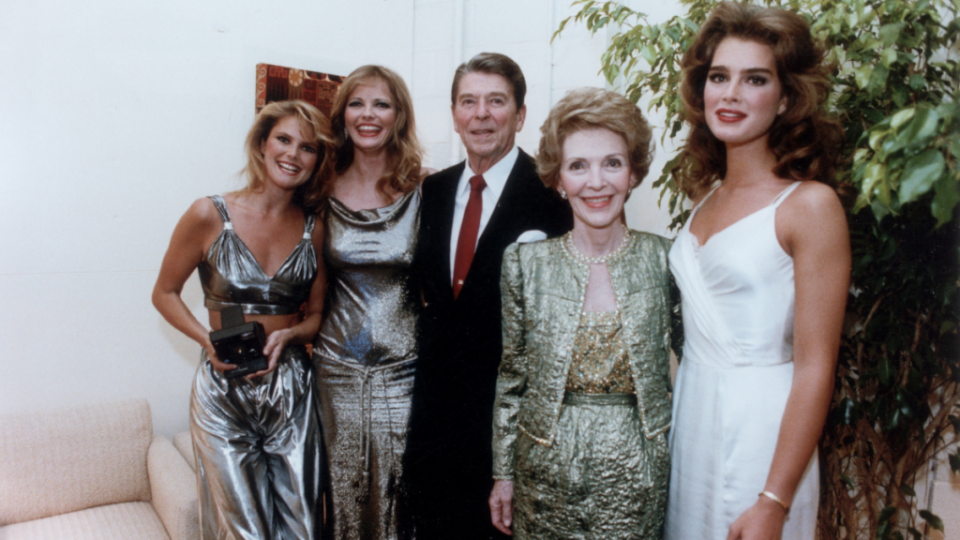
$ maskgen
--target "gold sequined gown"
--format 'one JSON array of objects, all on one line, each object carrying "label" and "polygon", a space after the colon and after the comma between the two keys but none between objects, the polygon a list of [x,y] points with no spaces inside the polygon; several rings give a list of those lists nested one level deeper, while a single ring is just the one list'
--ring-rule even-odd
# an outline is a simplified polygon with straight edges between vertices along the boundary
[{"label": "gold sequined gown", "polygon": [[673,309],[678,301],[666,264],[668,240],[632,231],[626,250],[607,261],[619,311],[586,314],[581,310],[590,268],[570,255],[560,239],[508,248],[504,258],[502,284],[504,312],[504,357],[500,372],[495,410],[494,478],[514,481],[513,533],[516,540],[587,539],[661,539],[670,466],[666,436],[669,425],[669,346],[679,347],[680,336],[671,334],[679,325],[679,313]]},{"label": "gold sequined gown", "polygon": [[390,540],[409,537],[408,527],[400,520],[402,501],[401,463],[406,443],[414,370],[417,354],[415,338],[417,307],[411,288],[411,264],[419,226],[420,193],[415,189],[388,206],[379,209],[353,211],[332,197],[324,215],[324,260],[327,266],[328,308],[313,350],[317,367],[322,425],[329,464],[333,538],[337,540]]}]

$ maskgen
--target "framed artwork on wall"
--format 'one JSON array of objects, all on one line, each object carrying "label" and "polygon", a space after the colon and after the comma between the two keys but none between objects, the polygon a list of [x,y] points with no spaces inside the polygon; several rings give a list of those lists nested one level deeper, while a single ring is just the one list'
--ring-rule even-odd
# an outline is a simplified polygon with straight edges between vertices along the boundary
[{"label": "framed artwork on wall", "polygon": [[295,99],[300,99],[314,105],[329,117],[337,91],[343,80],[342,76],[269,64],[261,63],[256,66],[257,79],[256,86],[256,110],[257,114],[266,104],[276,101]]}]

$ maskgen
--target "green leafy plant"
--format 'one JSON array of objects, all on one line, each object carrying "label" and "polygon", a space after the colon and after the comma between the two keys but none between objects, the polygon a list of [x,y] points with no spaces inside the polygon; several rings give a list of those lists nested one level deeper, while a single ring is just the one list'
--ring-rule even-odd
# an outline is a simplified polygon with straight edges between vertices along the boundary
[{"label": "green leafy plant", "polygon": [[[923,527],[944,528],[941,519],[917,505],[916,487],[932,458],[946,449],[953,475],[960,471],[956,434],[960,431],[960,342],[958,337],[960,260],[957,237],[960,232],[960,65],[957,61],[960,0],[760,0],[804,14],[811,23],[813,34],[826,45],[834,70],[834,91],[827,107],[843,122],[847,135],[843,151],[847,163],[836,180],[851,196],[848,214],[853,252],[852,282],[831,410],[821,443],[822,485],[820,528],[821,538],[894,539],[921,538]],[[651,25],[645,15],[617,3],[577,0],[578,13],[562,22],[555,36],[571,22],[584,23],[592,33],[613,25],[617,30],[601,60],[603,75],[635,103],[645,97],[648,109],[664,113],[663,140],[683,138],[680,59],[718,0],[681,0],[685,14]],[[661,188],[661,204],[666,197],[675,228],[687,218],[683,195],[674,179],[679,157],[672,158],[654,185]]]}]

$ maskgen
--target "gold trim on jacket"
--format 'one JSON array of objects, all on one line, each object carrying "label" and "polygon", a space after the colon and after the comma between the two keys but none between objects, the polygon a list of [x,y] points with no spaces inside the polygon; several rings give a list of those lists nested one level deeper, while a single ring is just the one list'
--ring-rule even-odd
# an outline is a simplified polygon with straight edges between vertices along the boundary
[{"label": "gold trim on jacket", "polygon": [[[504,253],[501,279],[503,352],[497,384],[494,410],[493,469],[495,479],[512,478],[516,441],[520,431],[542,445],[551,446],[556,435],[576,335],[584,303],[590,266],[579,261],[567,250],[562,237],[529,244],[511,244]],[[653,234],[630,231],[630,243],[625,250],[608,260],[607,265],[623,324],[622,337],[626,346],[644,436],[650,440],[669,429],[671,416],[669,358],[671,329],[679,326],[679,298],[669,270],[667,256],[672,241]],[[682,339],[676,334],[672,340],[678,344]]]}]

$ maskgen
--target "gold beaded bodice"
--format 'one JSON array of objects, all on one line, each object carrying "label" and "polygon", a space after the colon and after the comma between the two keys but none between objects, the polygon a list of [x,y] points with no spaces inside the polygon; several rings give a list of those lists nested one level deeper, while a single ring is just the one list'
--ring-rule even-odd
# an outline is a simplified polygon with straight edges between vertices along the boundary
[{"label": "gold beaded bodice", "polygon": [[622,326],[619,311],[608,311],[604,312],[582,312],[572,351],[572,360],[565,388],[567,392],[595,394],[614,393],[633,393],[634,388],[628,358],[628,353],[622,342],[621,335]]}]

